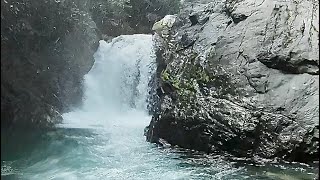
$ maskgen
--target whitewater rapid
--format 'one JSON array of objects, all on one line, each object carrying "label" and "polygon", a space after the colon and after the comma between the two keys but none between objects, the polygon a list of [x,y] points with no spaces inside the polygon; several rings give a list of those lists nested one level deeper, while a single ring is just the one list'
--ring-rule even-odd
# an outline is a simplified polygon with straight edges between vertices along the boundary
[{"label": "whitewater rapid", "polygon": [[[150,118],[147,112],[147,100],[150,88],[148,84],[151,79],[152,74],[155,70],[155,54],[153,49],[152,36],[139,34],[137,35],[123,35],[113,39],[110,43],[104,41],[100,41],[100,46],[94,56],[95,62],[91,70],[84,78],[84,87],[85,93],[82,106],[72,112],[63,115],[64,121],[62,126],[72,128],[108,128],[121,125],[126,126],[146,126]],[[131,120],[125,121],[127,119]]]}]

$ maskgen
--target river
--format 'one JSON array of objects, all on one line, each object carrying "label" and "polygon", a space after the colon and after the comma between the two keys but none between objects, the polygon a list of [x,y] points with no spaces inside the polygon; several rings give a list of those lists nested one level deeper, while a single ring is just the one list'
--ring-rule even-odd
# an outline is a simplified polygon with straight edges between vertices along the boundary
[{"label": "river", "polygon": [[[312,179],[317,170],[312,166],[296,163],[271,163],[260,166],[243,161],[233,161],[222,155],[209,155],[199,152],[177,148],[170,148],[160,147],[155,144],[148,143],[143,135],[144,129],[150,122],[151,117],[147,112],[147,101],[149,89],[148,84],[156,68],[152,37],[151,35],[124,35],[115,38],[110,42],[100,41],[100,45],[95,55],[95,63],[91,70],[84,78],[84,88],[85,92],[82,105],[71,112],[63,114],[64,121],[54,130],[44,133],[29,132],[30,136],[24,134],[16,135],[15,141],[11,140],[6,147],[1,148],[2,159],[1,166],[1,178],[6,179],[44,180],[49,179],[61,180],[86,179],[119,180],[134,180],[213,179],[221,180],[264,179],[285,179],[289,180],[302,179]],[[0,137],[5,138],[3,132]]]}]

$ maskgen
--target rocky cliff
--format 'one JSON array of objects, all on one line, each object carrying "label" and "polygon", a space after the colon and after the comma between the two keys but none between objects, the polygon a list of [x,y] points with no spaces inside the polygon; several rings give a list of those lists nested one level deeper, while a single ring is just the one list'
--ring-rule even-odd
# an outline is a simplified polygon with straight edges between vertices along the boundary
[{"label": "rocky cliff", "polygon": [[[93,53],[97,50],[99,40],[103,38],[103,34],[108,37],[116,36],[122,34],[138,33],[146,32],[147,28],[151,33],[151,26],[156,20],[160,19],[166,14],[177,10],[177,6],[170,5],[167,1],[149,0],[139,2],[134,0],[122,0],[118,1],[108,0],[43,0],[39,1],[19,0],[1,0],[1,126],[5,129],[12,127],[49,127],[61,121],[61,114],[80,104],[82,96],[82,78],[90,69],[93,64]],[[130,24],[129,19],[135,19],[135,24]],[[169,1],[177,5],[177,0]]]},{"label": "rocky cliff", "polygon": [[146,135],[148,141],[160,143],[166,141],[172,145],[209,152],[226,152],[239,157],[257,158],[280,158],[292,161],[308,162],[318,159],[319,138],[319,3],[314,0],[297,0],[293,1],[273,0],[222,0],[185,2],[184,7],[180,14],[163,20],[154,26],[155,33],[158,68],[154,84],[157,89],[155,98],[156,108],[151,123],[147,128]]},{"label": "rocky cliff", "polygon": [[54,1],[48,0],[39,2],[23,0],[10,1],[2,0],[1,3],[1,123],[2,127],[24,126],[49,126],[62,120],[59,113],[80,102],[82,93],[81,86],[82,76],[89,71],[93,63],[93,54],[98,45],[99,38],[95,30],[95,24],[92,20],[84,4],[87,1]]}]

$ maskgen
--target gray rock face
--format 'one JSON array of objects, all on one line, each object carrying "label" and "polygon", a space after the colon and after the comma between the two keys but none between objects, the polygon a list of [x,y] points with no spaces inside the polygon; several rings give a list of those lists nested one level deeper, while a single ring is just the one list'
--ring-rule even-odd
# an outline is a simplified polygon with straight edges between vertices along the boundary
[{"label": "gray rock face", "polygon": [[[157,108],[146,133],[148,141],[157,142],[161,138],[174,145],[210,152],[225,151],[234,155],[244,157],[250,157],[259,156],[265,158],[271,158],[278,157],[293,161],[308,162],[317,159],[319,134],[319,14],[319,5],[317,1],[309,1],[305,0],[293,1],[261,0],[262,1],[244,0],[231,1],[227,0],[217,0],[208,2],[203,1],[186,3],[184,8],[177,18],[176,22],[168,36],[164,36],[160,33],[156,34],[158,66],[156,84],[158,99]],[[190,22],[190,15],[197,17],[198,23]]]}]

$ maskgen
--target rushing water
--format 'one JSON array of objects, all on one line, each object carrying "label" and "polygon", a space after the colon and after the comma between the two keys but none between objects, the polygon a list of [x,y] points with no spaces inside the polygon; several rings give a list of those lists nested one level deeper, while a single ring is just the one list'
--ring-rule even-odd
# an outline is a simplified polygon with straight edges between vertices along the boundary
[{"label": "rushing water", "polygon": [[[131,35],[129,36],[120,36],[109,43],[101,41],[100,46],[95,55],[95,63],[92,69],[85,77],[85,95],[82,106],[72,112],[64,114],[64,122],[55,130],[42,134],[33,132],[31,136],[16,135],[15,140],[8,140],[1,152],[1,177],[8,179],[28,179],[32,180],[61,179],[71,180],[75,179],[94,180],[98,179],[109,180],[144,180],[201,179],[266,179],[286,179],[290,180],[301,179],[312,179],[316,170],[309,166],[298,164],[270,164],[263,166],[256,166],[229,160],[224,156],[211,156],[197,152],[184,150],[177,148],[162,148],[144,141],[143,130],[149,123],[151,118],[147,113],[147,98],[149,89],[148,84],[152,74],[155,70],[155,58],[152,46],[152,35]],[[6,138],[5,134],[1,134],[2,141]]]}]

